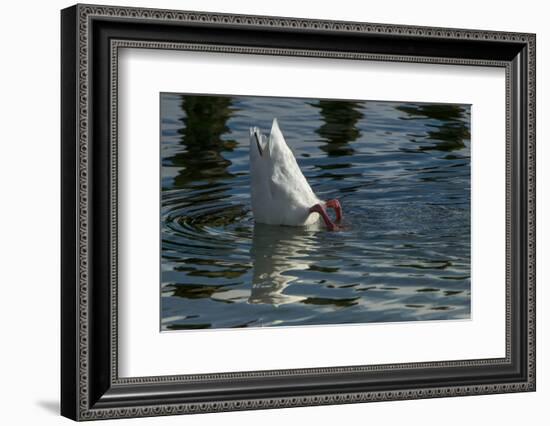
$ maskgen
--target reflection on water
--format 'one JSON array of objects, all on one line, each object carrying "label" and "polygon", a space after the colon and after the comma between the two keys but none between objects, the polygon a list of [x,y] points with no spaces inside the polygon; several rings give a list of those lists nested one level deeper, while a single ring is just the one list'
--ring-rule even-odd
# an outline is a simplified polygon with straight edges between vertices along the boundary
[{"label": "reflection on water", "polygon": [[438,122],[430,124],[431,130],[428,131],[426,136],[422,136],[429,140],[432,144],[428,146],[420,146],[419,150],[426,150],[435,149],[443,151],[453,151],[465,148],[465,140],[470,140],[470,127],[469,122],[464,122],[464,107],[459,105],[429,104],[419,104],[421,105],[407,104],[396,108],[407,113],[409,117],[401,119],[431,119]]},{"label": "reflection on water", "polygon": [[[458,105],[249,97],[194,96],[161,94],[161,158],[162,162],[161,229],[161,320],[162,330],[276,326],[469,318],[470,309],[470,106]],[[254,224],[249,204],[248,127],[257,125],[267,132],[274,116],[278,118],[286,139],[315,192],[323,199],[339,198],[344,207],[344,226],[341,232]]]},{"label": "reflection on water", "polygon": [[253,234],[251,253],[253,272],[251,295],[248,299],[249,303],[267,303],[277,306],[288,303],[294,303],[304,300],[304,296],[282,293],[292,282],[299,279],[299,274],[293,272],[307,270],[311,261],[309,255],[315,250],[314,239],[307,234],[312,233],[304,228],[280,227],[259,224],[255,224]]},{"label": "reflection on water", "polygon": [[351,143],[359,137],[360,131],[356,124],[363,116],[360,110],[360,102],[342,101],[320,100],[312,104],[314,107],[319,108],[319,112],[322,118],[323,123],[316,131],[325,143],[319,147],[330,157],[345,156],[353,154],[354,150]]},{"label": "reflection on water", "polygon": [[180,119],[183,126],[177,129],[177,133],[180,137],[180,145],[183,149],[178,150],[168,157],[163,157],[163,165],[170,166],[178,168],[174,181],[175,186],[181,187],[189,183],[214,177],[232,178],[232,176],[228,171],[228,166],[232,163],[223,156],[222,152],[233,150],[238,143],[233,140],[224,140],[220,137],[229,130],[226,124],[231,114],[231,98],[215,97],[190,97],[181,101],[181,108],[184,114]]}]

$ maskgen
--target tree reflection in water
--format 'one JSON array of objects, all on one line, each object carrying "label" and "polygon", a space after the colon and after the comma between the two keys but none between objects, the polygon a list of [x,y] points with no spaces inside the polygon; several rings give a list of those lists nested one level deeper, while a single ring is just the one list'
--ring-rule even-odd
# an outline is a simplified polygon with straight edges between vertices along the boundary
[{"label": "tree reflection in water", "polygon": [[185,149],[164,160],[163,164],[180,168],[174,180],[174,187],[183,187],[188,183],[203,180],[214,181],[231,178],[232,174],[227,170],[232,163],[223,156],[223,151],[232,151],[237,145],[237,141],[221,138],[230,131],[227,122],[232,114],[232,97],[195,96],[187,95],[181,99],[181,108],[185,115],[181,120],[184,125],[177,131],[181,136],[180,143]]},{"label": "tree reflection in water", "polygon": [[343,101],[319,100],[311,105],[318,108],[323,122],[320,128],[316,131],[322,139],[323,143],[319,148],[323,151],[330,157],[347,156],[351,155],[355,152],[350,143],[358,139],[360,135],[360,131],[357,126],[357,122],[363,117],[363,113],[361,112],[362,102],[354,101]]},{"label": "tree reflection in water", "polygon": [[466,116],[468,110],[462,105],[446,104],[404,104],[396,107],[396,109],[407,114],[407,117],[401,117],[402,120],[427,119],[426,118],[435,120],[433,124],[427,124],[434,130],[428,130],[426,139],[433,141],[433,145],[421,145],[417,148],[421,151],[435,150],[446,151],[459,150],[465,148],[465,140],[470,140],[470,129],[465,120]]}]

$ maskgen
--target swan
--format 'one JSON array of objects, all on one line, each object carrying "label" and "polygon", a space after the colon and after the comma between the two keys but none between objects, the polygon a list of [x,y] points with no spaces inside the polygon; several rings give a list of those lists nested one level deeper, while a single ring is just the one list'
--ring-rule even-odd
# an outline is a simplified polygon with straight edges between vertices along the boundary
[{"label": "swan", "polygon": [[336,221],[340,221],[342,217],[342,207],[337,199],[322,201],[314,193],[300,169],[292,152],[288,146],[280,129],[276,118],[274,118],[269,138],[262,134],[258,127],[250,127],[250,149],[251,200],[253,215],[256,222],[272,225],[307,226],[315,224],[322,218],[328,230],[337,230],[338,226],[330,218],[325,209],[330,208],[335,209]]}]

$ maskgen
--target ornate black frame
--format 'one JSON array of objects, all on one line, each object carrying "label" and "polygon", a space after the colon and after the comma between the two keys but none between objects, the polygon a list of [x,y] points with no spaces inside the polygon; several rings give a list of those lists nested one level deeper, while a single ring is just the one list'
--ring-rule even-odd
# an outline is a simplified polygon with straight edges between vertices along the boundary
[{"label": "ornate black frame", "polygon": [[[77,5],[61,11],[62,47],[62,269],[61,414],[75,420],[174,414],[482,394],[535,390],[535,35],[530,34],[252,16],[84,5]],[[506,354],[505,358],[424,363],[337,367],[181,376],[119,378],[117,364],[117,89],[117,54],[120,47],[174,49],[373,60],[494,66],[506,68],[507,145],[506,184],[507,199],[506,226]]]}]

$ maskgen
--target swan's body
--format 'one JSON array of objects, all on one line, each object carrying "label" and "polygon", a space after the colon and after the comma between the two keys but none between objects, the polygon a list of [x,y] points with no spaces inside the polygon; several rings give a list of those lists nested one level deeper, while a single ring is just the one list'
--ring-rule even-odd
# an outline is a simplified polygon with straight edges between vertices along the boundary
[{"label": "swan's body", "polygon": [[273,225],[306,226],[317,223],[321,216],[329,229],[337,228],[328,217],[324,208],[329,207],[336,209],[338,221],[341,216],[341,209],[337,200],[330,200],[325,203],[316,196],[300,169],[292,152],[288,146],[279,127],[276,119],[274,119],[269,139],[256,127],[250,129],[250,158],[252,211],[256,222]]}]

